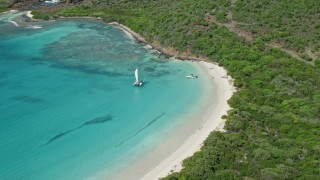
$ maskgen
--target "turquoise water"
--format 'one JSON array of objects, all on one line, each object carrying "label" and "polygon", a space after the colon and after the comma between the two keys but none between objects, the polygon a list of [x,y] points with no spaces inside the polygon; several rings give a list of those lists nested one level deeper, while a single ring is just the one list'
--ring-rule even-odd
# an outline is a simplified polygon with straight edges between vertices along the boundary
[{"label": "turquoise water", "polygon": [[[17,27],[13,24],[8,22],[8,17],[13,14],[0,15],[0,140],[0,179],[82,179],[93,176],[102,171],[106,171],[111,175],[132,163],[129,159],[139,158],[141,147],[146,151],[157,144],[159,137],[167,128],[174,128],[175,121],[187,111],[193,109],[202,92],[201,87],[204,83],[200,80],[189,80],[184,77],[191,73],[198,74],[200,70],[190,62],[170,60],[158,56],[134,41],[117,29],[98,21],[80,20],[68,20],[42,23],[37,24],[44,28],[33,29],[23,25]],[[146,81],[143,87],[132,87],[135,67],[139,67],[140,78]]]}]

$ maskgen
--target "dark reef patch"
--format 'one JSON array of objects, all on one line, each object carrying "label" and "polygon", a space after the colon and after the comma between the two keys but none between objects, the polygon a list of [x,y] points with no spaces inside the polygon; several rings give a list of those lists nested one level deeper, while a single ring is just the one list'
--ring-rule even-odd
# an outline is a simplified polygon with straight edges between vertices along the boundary
[{"label": "dark reef patch", "polygon": [[44,102],[44,100],[42,99],[29,96],[25,95],[21,95],[19,96],[15,96],[10,99],[12,99],[18,101],[32,104]]},{"label": "dark reef patch", "polygon": [[87,126],[91,125],[104,123],[108,121],[110,121],[114,118],[109,114],[108,115],[101,117],[96,118],[85,122],[79,126],[75,128],[69,130],[58,134],[48,140],[44,145],[47,145],[59,139],[67,134],[68,134],[85,126]]},{"label": "dark reef patch", "polygon": [[144,71],[149,72],[154,72],[155,70],[155,68],[151,67],[146,67],[145,66]]},{"label": "dark reef patch", "polygon": [[101,117],[96,118],[88,121],[84,123],[80,126],[77,128],[83,128],[81,127],[86,126],[96,124],[104,123],[108,121],[110,121],[114,118],[109,114],[108,115]]},{"label": "dark reef patch", "polygon": [[124,140],[115,146],[115,148],[119,147],[121,145],[132,138],[138,134],[142,131],[150,126],[163,116],[164,116],[165,112],[162,113],[153,119],[146,125],[142,128],[140,129],[135,133]]}]

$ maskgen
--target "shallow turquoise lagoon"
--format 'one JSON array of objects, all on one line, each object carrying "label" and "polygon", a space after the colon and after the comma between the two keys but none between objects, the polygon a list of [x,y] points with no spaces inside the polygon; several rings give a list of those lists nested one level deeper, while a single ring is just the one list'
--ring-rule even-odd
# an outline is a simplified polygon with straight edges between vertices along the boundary
[{"label": "shallow turquoise lagoon", "polygon": [[[80,20],[67,20],[42,23],[40,29],[33,29],[25,25],[16,26],[8,21],[13,14],[0,15],[0,149],[0,179],[82,179],[91,177],[102,171],[106,171],[111,175],[127,166],[149,149],[155,147],[165,133],[184,123],[182,116],[185,112],[196,111],[196,105],[201,94],[203,85],[201,79],[195,80],[186,79],[185,76],[191,73],[198,74],[200,69],[191,62],[171,60],[160,57],[128,37],[124,32],[98,21]],[[132,87],[135,67],[139,67],[140,78],[146,81],[144,87]]]}]

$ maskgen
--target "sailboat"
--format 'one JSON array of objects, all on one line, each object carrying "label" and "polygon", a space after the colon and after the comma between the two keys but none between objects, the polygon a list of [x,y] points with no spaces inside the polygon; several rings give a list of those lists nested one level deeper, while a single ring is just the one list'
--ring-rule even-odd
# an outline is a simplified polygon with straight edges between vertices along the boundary
[{"label": "sailboat", "polygon": [[138,68],[136,68],[135,71],[135,81],[133,85],[136,86],[142,86],[143,85],[143,81],[140,80],[139,82],[138,73]]}]

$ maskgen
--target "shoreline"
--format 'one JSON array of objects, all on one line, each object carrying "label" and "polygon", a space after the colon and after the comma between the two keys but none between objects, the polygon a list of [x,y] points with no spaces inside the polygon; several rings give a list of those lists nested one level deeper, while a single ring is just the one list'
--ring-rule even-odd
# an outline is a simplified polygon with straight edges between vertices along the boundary
[{"label": "shoreline", "polygon": [[175,48],[167,47],[167,48],[160,46],[161,45],[157,42],[153,42],[153,43],[148,42],[140,35],[124,25],[121,24],[117,22],[111,22],[107,24],[117,28],[118,28],[123,31],[127,34],[131,34],[129,35],[134,38],[138,43],[142,43],[151,46],[151,49],[155,49],[156,50],[167,58],[173,58],[171,57],[181,60],[200,61],[208,61],[208,59],[207,57],[203,57],[195,56],[189,52],[180,52],[174,49]]},{"label": "shoreline", "polygon": [[12,12],[16,12],[18,10],[11,9],[7,11],[5,11],[0,13],[0,15],[5,14]]},{"label": "shoreline", "polygon": [[26,14],[26,16],[32,20],[33,21],[35,21],[35,19],[33,19],[33,14],[32,16],[31,11],[27,11]]}]

